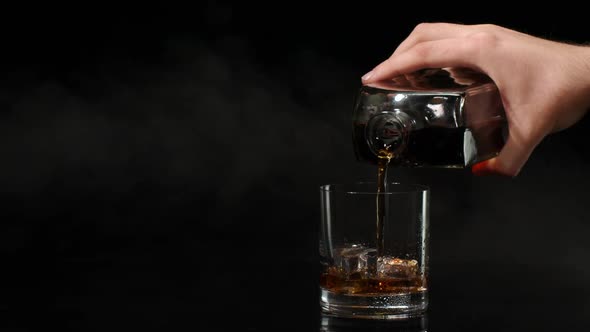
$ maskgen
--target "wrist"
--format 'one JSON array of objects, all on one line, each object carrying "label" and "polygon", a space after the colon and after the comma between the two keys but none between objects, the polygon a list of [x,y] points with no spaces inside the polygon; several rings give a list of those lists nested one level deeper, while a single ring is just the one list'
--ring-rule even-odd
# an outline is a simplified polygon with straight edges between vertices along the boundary
[{"label": "wrist", "polygon": [[582,91],[583,107],[587,113],[590,109],[590,46],[578,46],[578,51],[576,55],[576,61],[578,64],[579,73],[574,77],[578,79],[577,83]]},{"label": "wrist", "polygon": [[585,91],[590,92],[590,46],[579,46],[579,53],[578,60],[580,63],[581,75],[579,76],[583,78],[582,84],[584,84]]}]

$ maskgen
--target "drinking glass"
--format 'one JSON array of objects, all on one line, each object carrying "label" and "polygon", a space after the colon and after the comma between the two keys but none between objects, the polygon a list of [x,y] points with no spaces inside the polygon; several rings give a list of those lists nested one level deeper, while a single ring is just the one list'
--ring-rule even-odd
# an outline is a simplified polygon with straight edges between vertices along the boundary
[{"label": "drinking glass", "polygon": [[328,184],[320,186],[321,208],[321,221],[319,243],[321,272],[319,280],[320,288],[320,304],[322,313],[339,317],[346,317],[380,319],[400,319],[420,316],[426,312],[428,304],[428,290],[429,192],[429,187],[416,184],[388,183],[384,186],[378,186],[377,183],[366,182],[362,183]]}]

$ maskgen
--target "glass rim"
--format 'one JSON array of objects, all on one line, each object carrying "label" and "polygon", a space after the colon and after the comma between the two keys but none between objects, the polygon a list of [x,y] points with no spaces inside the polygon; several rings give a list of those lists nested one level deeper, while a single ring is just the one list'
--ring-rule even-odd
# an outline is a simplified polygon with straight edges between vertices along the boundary
[{"label": "glass rim", "polygon": [[369,194],[373,195],[378,194],[385,194],[389,195],[394,194],[402,194],[422,192],[430,192],[430,187],[425,185],[414,183],[392,182],[387,182],[387,190],[384,192],[377,192],[377,181],[359,181],[359,182],[335,183],[324,184],[320,186],[320,191],[324,192],[352,194]]}]

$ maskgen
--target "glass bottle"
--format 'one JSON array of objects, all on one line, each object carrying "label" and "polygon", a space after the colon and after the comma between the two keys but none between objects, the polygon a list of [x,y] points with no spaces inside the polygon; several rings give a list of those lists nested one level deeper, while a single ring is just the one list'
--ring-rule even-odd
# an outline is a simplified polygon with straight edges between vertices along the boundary
[{"label": "glass bottle", "polygon": [[481,73],[462,68],[435,68],[422,70],[375,83],[362,86],[357,94],[353,112],[353,142],[355,155],[358,161],[378,164],[380,156],[386,154],[391,157],[389,166],[464,168],[497,155],[505,143],[508,128],[502,101],[497,87],[489,77]]}]

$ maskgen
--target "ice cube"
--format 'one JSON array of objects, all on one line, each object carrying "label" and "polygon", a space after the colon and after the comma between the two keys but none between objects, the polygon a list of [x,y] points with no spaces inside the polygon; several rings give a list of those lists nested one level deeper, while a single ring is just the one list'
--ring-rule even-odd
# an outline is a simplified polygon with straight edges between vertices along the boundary
[{"label": "ice cube", "polygon": [[375,249],[366,249],[364,252],[359,255],[359,270],[361,270],[369,274],[370,275],[374,275],[374,271],[376,270],[377,262],[377,250]]},{"label": "ice cube", "polygon": [[342,272],[347,275],[361,272],[365,272],[367,267],[367,256],[369,252],[375,251],[374,249],[370,249],[365,247],[361,245],[351,245],[353,246],[336,249],[334,253],[334,265]]},{"label": "ice cube", "polygon": [[394,257],[384,256],[377,259],[377,272],[379,277],[396,278],[407,278],[416,277],[418,270],[418,262],[415,260],[407,260]]}]

